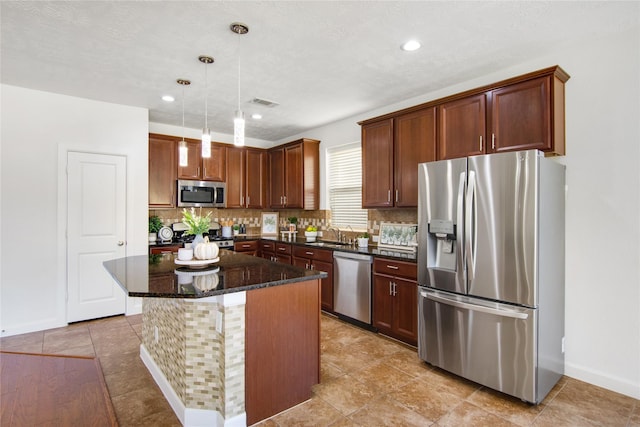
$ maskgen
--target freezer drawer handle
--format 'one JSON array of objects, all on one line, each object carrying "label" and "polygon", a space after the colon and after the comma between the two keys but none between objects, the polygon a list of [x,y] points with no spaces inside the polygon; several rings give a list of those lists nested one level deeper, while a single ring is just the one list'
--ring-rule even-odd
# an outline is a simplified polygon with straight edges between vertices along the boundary
[{"label": "freezer drawer handle", "polygon": [[449,299],[449,298],[442,297],[435,295],[426,293],[421,291],[421,295],[431,300],[452,306],[459,308],[468,309],[494,315],[519,319],[528,319],[528,314],[513,310],[505,309],[496,309]]}]

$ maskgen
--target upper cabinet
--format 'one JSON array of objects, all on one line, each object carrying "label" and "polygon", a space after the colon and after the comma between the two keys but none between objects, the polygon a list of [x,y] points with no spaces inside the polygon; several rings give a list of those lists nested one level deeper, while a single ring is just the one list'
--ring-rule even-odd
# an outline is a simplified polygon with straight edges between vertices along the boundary
[{"label": "upper cabinet", "polygon": [[269,192],[269,207],[274,209],[293,208],[311,210],[319,208],[319,141],[305,138],[272,148],[268,150]]},{"label": "upper cabinet", "polygon": [[418,181],[418,163],[436,160],[436,108],[431,107],[403,114],[393,118],[362,124],[362,151],[363,161],[362,204],[364,208],[389,207],[417,207]]},{"label": "upper cabinet", "polygon": [[494,90],[489,93],[490,105],[490,148],[490,152],[495,152],[528,149],[538,149],[544,151],[550,151],[560,155],[565,154],[564,123],[564,84],[564,80],[554,75],[548,75],[535,79],[515,84]]},{"label": "upper cabinet", "polygon": [[481,154],[485,153],[486,131],[486,94],[479,94],[448,102],[438,106],[439,122],[438,159],[449,159]]},{"label": "upper cabinet", "polygon": [[[570,76],[558,66],[541,70],[388,114],[361,122],[363,155],[363,207],[416,206],[417,189],[414,183],[415,163],[437,159],[449,159],[497,152],[533,149],[539,149],[550,155],[565,155],[565,126],[564,85]],[[426,152],[408,153],[407,148]],[[434,140],[438,150],[433,150]]]},{"label": "upper cabinet", "polygon": [[570,77],[558,66],[525,75],[469,92],[463,98],[457,98],[439,105],[439,126],[438,159],[446,159],[498,152],[537,149],[550,154],[565,155],[565,125],[564,84]]},{"label": "upper cabinet", "polygon": [[175,197],[177,173],[177,138],[163,135],[149,134],[149,208],[170,208],[176,206],[176,197]]},{"label": "upper cabinet", "polygon": [[227,149],[225,145],[212,143],[211,150],[211,158],[201,158],[201,142],[196,140],[187,140],[188,154],[188,165],[184,167],[178,166],[178,179],[194,180],[217,181],[225,181],[226,177],[226,151]]},{"label": "upper cabinet", "polygon": [[227,200],[227,208],[242,208],[261,209],[266,207],[266,198],[267,158],[266,151],[260,149],[229,147],[227,150],[227,178],[226,182]]}]

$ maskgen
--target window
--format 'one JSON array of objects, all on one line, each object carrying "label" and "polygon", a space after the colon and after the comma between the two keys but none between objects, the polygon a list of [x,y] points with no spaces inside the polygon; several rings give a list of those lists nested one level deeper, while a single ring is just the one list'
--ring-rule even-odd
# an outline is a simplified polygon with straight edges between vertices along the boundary
[{"label": "window", "polygon": [[327,149],[328,167],[329,207],[331,211],[331,225],[340,228],[350,226],[355,230],[367,230],[368,211],[362,208],[362,196],[361,147],[360,142]]}]

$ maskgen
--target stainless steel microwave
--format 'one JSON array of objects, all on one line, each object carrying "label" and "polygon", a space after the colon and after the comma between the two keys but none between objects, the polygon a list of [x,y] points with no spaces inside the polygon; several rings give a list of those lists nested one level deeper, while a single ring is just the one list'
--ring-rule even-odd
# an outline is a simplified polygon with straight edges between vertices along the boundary
[{"label": "stainless steel microwave", "polygon": [[178,198],[177,203],[179,207],[226,207],[226,184],[221,182],[182,180],[177,180],[177,192]]}]

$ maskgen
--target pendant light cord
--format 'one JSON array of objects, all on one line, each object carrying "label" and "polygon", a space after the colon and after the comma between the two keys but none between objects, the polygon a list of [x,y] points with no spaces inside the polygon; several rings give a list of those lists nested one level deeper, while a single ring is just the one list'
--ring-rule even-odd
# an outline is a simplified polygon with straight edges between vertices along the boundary
[{"label": "pendant light cord", "polygon": [[238,40],[238,111],[240,111],[240,106],[241,86],[241,45],[240,40],[241,34],[239,33],[237,34]]},{"label": "pendant light cord", "polygon": [[208,67],[208,63],[205,63],[205,128],[208,128],[208,75],[207,71]]},{"label": "pendant light cord", "polygon": [[185,93],[184,84],[182,87],[182,141],[184,144],[184,133],[185,111]]}]

